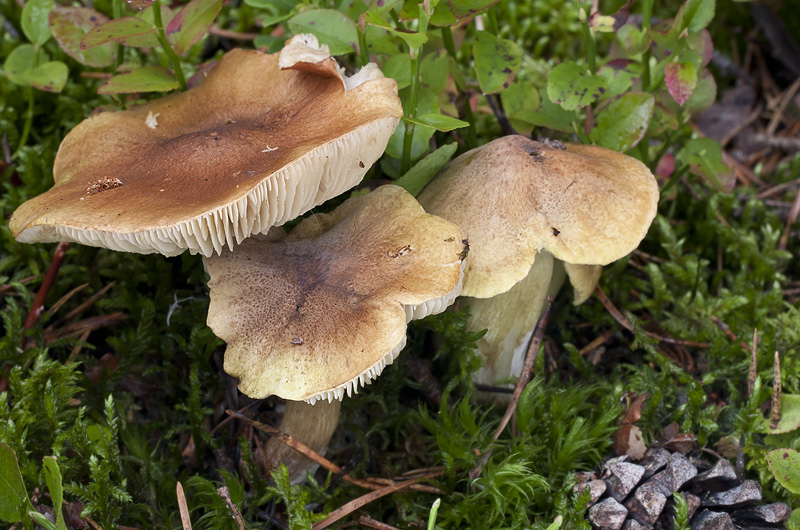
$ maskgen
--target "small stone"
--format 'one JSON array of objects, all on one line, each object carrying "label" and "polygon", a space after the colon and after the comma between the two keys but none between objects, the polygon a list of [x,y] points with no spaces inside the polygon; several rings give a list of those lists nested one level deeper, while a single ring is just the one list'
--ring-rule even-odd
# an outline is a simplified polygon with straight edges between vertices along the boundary
[{"label": "small stone", "polygon": [[[785,503],[776,503],[766,505],[758,506],[734,512],[732,516],[735,520],[742,519],[758,520],[763,522],[777,524],[785,521],[789,519],[791,515],[791,507]],[[748,524],[743,526],[749,527],[752,525]]]},{"label": "small stone", "polygon": [[729,490],[712,494],[705,498],[702,504],[707,507],[734,507],[743,506],[762,501],[762,493],[760,484],[752,480],[745,480],[741,485]]},{"label": "small stone", "polygon": [[637,488],[633,496],[625,502],[625,505],[633,516],[641,522],[650,525],[654,525],[664,509],[667,502],[667,498],[661,486],[652,482],[648,482]]},{"label": "small stone", "polygon": [[697,496],[690,493],[682,493],[687,503],[688,513],[688,519],[691,520],[701,505],[701,499]]},{"label": "small stone", "polygon": [[650,527],[644,525],[640,523],[635,519],[629,518],[624,523],[621,530],[646,530]]},{"label": "small stone", "polygon": [[650,448],[645,454],[643,458],[638,464],[644,466],[645,470],[643,477],[643,481],[649,478],[664,467],[668,463],[670,455],[669,451],[661,448]]},{"label": "small stone", "polygon": [[702,489],[702,491],[716,493],[728,489],[738,480],[734,467],[727,459],[720,459],[713,467],[699,474],[692,479],[692,483]]},{"label": "small stone", "polygon": [[659,483],[671,492],[677,491],[688,481],[697,475],[697,470],[689,461],[686,457],[679,453],[671,453],[665,470],[653,476],[652,480]]},{"label": "small stone", "polygon": [[590,508],[588,518],[593,526],[601,530],[620,530],[628,514],[628,510],[618,502],[612,498],[607,498]]},{"label": "small stone", "polygon": [[645,469],[639,465],[626,462],[620,462],[608,467],[610,474],[605,480],[610,495],[619,502],[623,501],[640,481]]},{"label": "small stone", "polygon": [[691,522],[691,530],[735,530],[734,524],[730,516],[726,513],[714,512],[706,510],[697,515]]},{"label": "small stone", "polygon": [[575,486],[574,491],[578,493],[582,493],[588,488],[590,492],[590,499],[586,506],[588,507],[596,503],[605,492],[607,488],[607,486],[605,482],[601,480],[591,480],[587,482],[580,483]]}]

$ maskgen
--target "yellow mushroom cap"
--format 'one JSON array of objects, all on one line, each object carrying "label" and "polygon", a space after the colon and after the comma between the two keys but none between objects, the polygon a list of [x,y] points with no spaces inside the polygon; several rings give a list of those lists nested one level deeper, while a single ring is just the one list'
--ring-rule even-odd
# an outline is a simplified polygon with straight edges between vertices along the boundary
[{"label": "yellow mushroom cap", "polygon": [[463,154],[451,162],[419,195],[418,200],[428,212],[445,218],[459,225],[465,232],[471,247],[465,271],[462,295],[485,298],[505,292],[527,275],[539,251],[545,250],[564,262],[581,265],[605,265],[631,252],[645,236],[657,210],[658,190],[656,180],[646,166],[634,158],[596,146],[567,145],[565,149],[536,142],[522,136],[515,135],[501,138]]},{"label": "yellow mushroom cap", "polygon": [[[308,67],[303,55],[290,57],[279,66],[279,54],[268,55],[236,48],[225,55],[199,86],[121,112],[103,112],[80,123],[64,138],[54,164],[54,188],[22,205],[11,217],[10,226],[15,237],[22,242],[72,241],[124,251],[176,255],[187,249],[207,256],[296,217],[357,184],[382,153],[403,112],[394,80],[384,78],[375,66],[363,69],[356,82],[343,78],[330,57],[326,57],[329,68]],[[305,36],[304,46],[313,47],[317,40]]]},{"label": "yellow mushroom cap", "polygon": [[239,379],[239,390],[254,398],[276,395],[292,400],[340,399],[376,377],[404,346],[407,321],[444,310],[459,293],[465,246],[461,230],[451,222],[425,213],[413,197],[398,186],[383,186],[368,194],[349,199],[331,213],[307,217],[288,236],[249,238],[234,250],[204,259],[211,278],[208,325],[228,344],[224,363],[225,372]]}]

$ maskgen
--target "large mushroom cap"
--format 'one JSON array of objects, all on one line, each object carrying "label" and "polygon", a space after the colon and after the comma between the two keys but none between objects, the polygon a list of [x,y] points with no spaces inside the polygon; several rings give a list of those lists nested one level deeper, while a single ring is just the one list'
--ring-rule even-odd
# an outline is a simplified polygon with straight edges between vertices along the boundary
[{"label": "large mushroom cap", "polygon": [[279,68],[279,55],[236,49],[226,54],[198,87],[124,111],[102,113],[84,121],[69,133],[60,146],[54,165],[55,187],[22,205],[11,218],[11,231],[20,242],[72,241],[124,251],[176,255],[187,249],[207,256],[289,220],[357,184],[367,170],[382,153],[402,113],[394,80],[384,78],[376,68],[368,68],[355,84],[342,78],[330,57],[327,69],[303,63],[304,56],[283,60],[285,71]]},{"label": "large mushroom cap", "polygon": [[227,344],[224,370],[240,380],[239,389],[252,397],[263,397],[274,394],[289,400],[339,399],[374,378],[403,348],[407,321],[443,310],[458,295],[465,244],[459,227],[445,220],[425,213],[412,196],[397,186],[383,186],[369,194],[349,199],[331,213],[315,215],[303,220],[288,236],[277,238],[249,238],[234,250],[204,259],[211,278],[208,324]]},{"label": "large mushroom cap", "polygon": [[420,194],[419,201],[428,212],[445,218],[461,226],[470,242],[471,251],[467,260],[462,295],[487,298],[506,291],[527,275],[538,251],[545,250],[564,262],[585,265],[605,265],[631,252],[644,237],[656,213],[659,190],[654,177],[644,164],[628,156],[596,146],[568,145],[563,149],[536,142],[521,136],[506,136],[463,154],[450,163]]}]

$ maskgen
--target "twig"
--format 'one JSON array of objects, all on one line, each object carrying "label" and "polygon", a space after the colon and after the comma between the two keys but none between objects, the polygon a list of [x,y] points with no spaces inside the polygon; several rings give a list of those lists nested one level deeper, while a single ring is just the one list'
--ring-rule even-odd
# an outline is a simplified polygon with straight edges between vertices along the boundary
[{"label": "twig", "polygon": [[769,197],[785,191],[790,188],[800,185],[800,179],[796,179],[789,182],[782,183],[763,191],[756,195],[756,199],[762,200]]},{"label": "twig", "polygon": [[729,326],[722,321],[717,317],[715,315],[711,315],[711,319],[724,334],[730,339],[735,342],[738,341],[739,345],[746,351],[752,355],[754,353],[749,346],[738,338],[734,333],[730,331]]},{"label": "twig", "polygon": [[226,38],[234,40],[251,41],[256,39],[260,35],[257,33],[245,33],[228,30],[219,27],[213,24],[208,31],[211,34],[219,37]]},{"label": "twig", "polygon": [[45,331],[49,331],[75,317],[93,305],[98,300],[112,287],[117,283],[114,281],[106,285],[78,306],[69,312],[63,317],[58,320]]},{"label": "twig", "polygon": [[[553,297],[550,295],[547,296],[547,305],[539,321],[530,341],[521,372],[516,384],[508,406],[496,430],[493,435],[493,439],[497,440],[507,425],[515,411],[522,392],[529,382],[532,376],[538,354],[539,347],[544,335],[544,330],[549,319],[550,313],[552,307]],[[475,480],[481,473],[483,468],[490,458],[492,452],[490,448],[482,455],[480,463],[469,472],[469,476],[471,480]]]},{"label": "twig", "polygon": [[[13,295],[17,293],[11,292],[15,290],[15,288],[12,284],[2,284],[0,287],[0,295]],[[38,275],[33,275],[25,278],[15,283],[23,284],[23,285],[31,282],[39,277]]]},{"label": "twig", "polygon": [[754,143],[760,146],[764,146],[779,149],[788,152],[793,152],[800,151],[800,138],[775,136],[762,133],[756,133],[752,138]]},{"label": "twig", "polygon": [[579,351],[579,355],[583,356],[589,352],[602,345],[606,343],[613,335],[613,331],[609,330],[604,333],[593,340],[585,346]]},{"label": "twig", "polygon": [[797,220],[798,216],[800,213],[800,193],[798,193],[794,200],[787,219],[786,227],[779,242],[779,250],[786,250],[790,234],[791,227]]},{"label": "twig", "polygon": [[90,284],[87,282],[73,289],[60,298],[48,311],[50,316],[54,315],[65,303],[75,295],[87,287]]},{"label": "twig", "polygon": [[223,499],[237,524],[239,530],[246,530],[246,526],[243,518],[238,508],[232,500],[227,486],[223,486],[217,489],[218,495]]},{"label": "twig", "polygon": [[[595,287],[595,293],[597,297],[614,319],[627,330],[633,332],[633,327],[626,317],[620,313],[603,291],[599,284]],[[700,343],[691,341],[681,340],[666,336],[659,335],[649,331],[643,330],[646,335],[661,342],[678,345],[705,348],[709,347],[709,343]]]},{"label": "twig", "polygon": [[418,478],[408,480],[370,492],[354,500],[349,502],[328,514],[327,518],[313,525],[312,530],[322,530],[336,522],[354,511],[371,502],[385,496],[408,488],[420,480],[427,478],[433,478],[441,473],[432,473]]},{"label": "twig", "polygon": [[[423,485],[416,485],[413,489],[417,491],[443,496],[447,493],[442,490],[433,486]],[[391,485],[397,483],[395,480],[377,477],[367,477],[363,480],[374,483],[381,486]]]},{"label": "twig", "polygon": [[184,493],[181,482],[179,480],[176,485],[176,491],[179,510],[183,530],[192,530],[192,527],[189,512]]},{"label": "twig", "polygon": [[122,312],[115,312],[105,315],[101,315],[87,318],[69,325],[61,329],[45,334],[45,343],[48,344],[53,341],[62,338],[73,335],[79,335],[88,330],[92,331],[113,325],[123,321],[130,317]]},{"label": "twig", "polygon": [[[38,291],[23,327],[25,331],[33,327],[44,309],[44,303],[48,293],[54,283],[66,253],[71,243],[65,242],[60,242],[57,246],[49,269]],[[22,345],[24,350],[26,343],[26,338],[23,334]]]},{"label": "twig", "polygon": [[393,526],[387,524],[370,518],[365,516],[360,516],[358,522],[359,525],[368,527],[369,528],[373,528],[379,530],[400,530]]},{"label": "twig", "polygon": [[[215,434],[217,431],[233,419],[233,416],[229,415],[213,428],[210,432],[211,435]],[[264,400],[262,399],[258,399],[251,402],[243,407],[238,411],[240,414],[248,410],[256,405],[260,405]]]},{"label": "twig", "polygon": [[500,97],[497,95],[487,94],[486,99],[499,123],[503,135],[513,135],[518,134],[517,132],[511,124],[506,115]]},{"label": "twig", "polygon": [[85,343],[93,330],[87,329],[79,338],[79,343],[74,346],[65,362],[65,365],[70,364],[77,356],[80,352],[83,347],[81,343]]},{"label": "twig", "polygon": [[757,377],[757,340],[758,334],[757,329],[754,329],[753,340],[751,351],[750,363],[748,377],[748,397],[752,395]]},{"label": "twig", "polygon": [[782,391],[781,378],[780,359],[778,351],[775,351],[774,357],[773,378],[773,392],[771,402],[771,419],[770,428],[775,429],[781,421],[781,395]]},{"label": "twig", "polygon": [[[381,490],[383,486],[364,480],[352,477],[345,473],[342,474],[343,469],[325,458],[311,448],[275,427],[254,420],[229,409],[225,412],[235,418],[243,421],[258,429],[278,438],[283,443],[332,473],[338,475],[344,480],[352,484],[366,489],[377,490]],[[436,476],[442,473],[439,472],[430,476]]]},{"label": "twig", "polygon": [[422,468],[414,470],[410,470],[405,472],[400,475],[406,478],[417,476],[425,475],[429,473],[436,472],[440,474],[444,472],[445,469],[444,466],[434,466],[432,467]]}]

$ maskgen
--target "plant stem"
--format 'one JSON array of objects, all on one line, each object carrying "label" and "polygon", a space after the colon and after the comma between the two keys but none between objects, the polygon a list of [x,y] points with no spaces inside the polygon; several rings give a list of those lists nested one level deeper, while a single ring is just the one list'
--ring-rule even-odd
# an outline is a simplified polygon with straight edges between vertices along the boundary
[{"label": "plant stem", "polygon": [[590,29],[588,22],[585,20],[581,22],[586,46],[587,58],[589,63],[589,67],[592,75],[595,75],[597,70],[596,63],[596,40]]},{"label": "plant stem", "polygon": [[181,90],[186,90],[187,86],[185,78],[182,71],[180,61],[166,37],[163,25],[160,7],[160,0],[156,0],[152,5],[154,18],[154,24],[157,29],[157,38],[168,58],[173,68],[175,74],[180,86]]},{"label": "plant stem", "polygon": [[449,26],[444,26],[441,28],[441,32],[445,48],[450,56],[455,60],[457,60],[456,55],[457,54],[451,29]]},{"label": "plant stem", "polygon": [[[116,55],[114,69],[115,71],[124,61],[124,49],[122,44],[117,43],[116,48]],[[117,19],[121,17],[122,13],[122,6],[121,4],[122,0],[112,0],[112,13],[113,19]]]},{"label": "plant stem", "polygon": [[[410,49],[411,56],[411,95],[408,113],[409,118],[413,118],[416,114],[416,108],[419,89],[420,61],[418,56],[419,50]],[[410,166],[413,135],[415,126],[413,123],[405,122],[405,128],[403,146],[403,153],[401,163],[401,175],[406,173]]]},{"label": "plant stem", "polygon": [[472,112],[469,94],[465,94],[464,115],[469,124],[467,131],[467,139],[466,137],[467,144],[470,149],[478,147],[478,142],[476,132],[474,116]]},{"label": "plant stem", "polygon": [[[642,13],[642,27],[643,35],[647,35],[647,34],[651,28],[651,21],[653,0],[643,0]],[[642,60],[644,68],[642,79],[642,83],[643,87],[649,87],[651,82],[650,62],[651,54],[650,46],[644,51]]]},{"label": "plant stem", "polygon": [[16,159],[21,149],[26,143],[31,130],[34,111],[34,98],[33,87],[27,86],[26,88],[28,104],[22,134],[21,134],[17,148],[12,156],[12,159]]},{"label": "plant stem", "polygon": [[359,26],[358,30],[359,48],[359,56],[361,64],[360,66],[362,67],[366,65],[370,62],[369,54],[366,41],[366,27],[363,32]]}]

